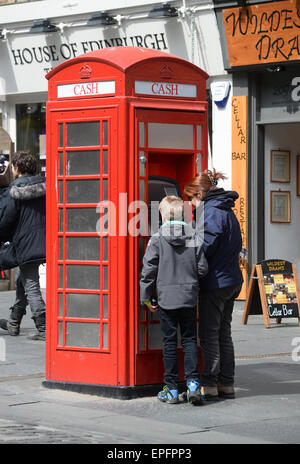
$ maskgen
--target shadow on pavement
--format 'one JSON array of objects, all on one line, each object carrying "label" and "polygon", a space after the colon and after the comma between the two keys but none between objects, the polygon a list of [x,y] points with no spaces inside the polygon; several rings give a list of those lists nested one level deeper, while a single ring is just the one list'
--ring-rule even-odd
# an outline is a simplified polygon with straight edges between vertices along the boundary
[{"label": "shadow on pavement", "polygon": [[279,362],[275,361],[271,362],[262,362],[260,358],[258,363],[241,365],[236,366],[236,381],[237,397],[242,398],[246,397],[270,395],[281,395],[286,396],[300,393],[300,389],[299,362]]}]

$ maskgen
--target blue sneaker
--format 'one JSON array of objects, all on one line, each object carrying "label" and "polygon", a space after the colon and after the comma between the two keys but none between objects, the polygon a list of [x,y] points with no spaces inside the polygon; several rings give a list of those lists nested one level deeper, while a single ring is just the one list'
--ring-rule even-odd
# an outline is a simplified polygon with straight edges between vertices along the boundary
[{"label": "blue sneaker", "polygon": [[160,401],[169,403],[170,404],[175,404],[179,403],[178,393],[178,389],[169,389],[169,387],[168,386],[164,386],[163,390],[159,392],[157,397]]},{"label": "blue sneaker", "polygon": [[204,404],[204,398],[202,394],[201,395],[200,384],[197,380],[192,380],[187,382],[187,401],[192,404],[196,405]]}]

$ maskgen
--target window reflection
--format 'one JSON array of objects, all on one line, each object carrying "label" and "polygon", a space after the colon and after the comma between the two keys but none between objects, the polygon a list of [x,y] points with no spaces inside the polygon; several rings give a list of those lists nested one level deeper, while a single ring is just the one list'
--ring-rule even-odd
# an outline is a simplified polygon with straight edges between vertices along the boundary
[{"label": "window reflection", "polygon": [[38,169],[44,176],[46,171],[46,105],[45,102],[35,103],[16,104],[17,148],[19,150],[29,151],[37,157],[38,161]]}]

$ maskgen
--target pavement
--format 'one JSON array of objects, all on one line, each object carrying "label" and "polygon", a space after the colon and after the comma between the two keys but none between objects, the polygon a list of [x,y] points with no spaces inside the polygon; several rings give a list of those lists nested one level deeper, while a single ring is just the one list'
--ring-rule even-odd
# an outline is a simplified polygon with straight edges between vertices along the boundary
[{"label": "pavement", "polygon": [[[178,445],[185,450],[201,444],[300,444],[300,330],[297,319],[283,319],[279,326],[273,321],[270,328],[265,328],[262,315],[249,315],[248,325],[242,325],[244,302],[235,302],[232,329],[236,358],[236,399],[210,403],[196,407],[188,404],[170,405],[159,402],[154,396],[129,400],[113,399],[73,392],[48,389],[43,386],[45,357],[45,342],[27,340],[26,335],[34,329],[29,309],[22,322],[21,331],[19,337],[12,337],[0,329],[0,444],[92,444],[109,445],[105,452],[109,462],[116,462],[127,456],[115,454],[129,446],[133,450],[140,450],[145,443],[155,449],[169,445],[175,449]],[[3,291],[0,295],[0,318],[6,318],[15,295],[13,291]],[[128,461],[143,462],[142,457],[132,455]]]}]

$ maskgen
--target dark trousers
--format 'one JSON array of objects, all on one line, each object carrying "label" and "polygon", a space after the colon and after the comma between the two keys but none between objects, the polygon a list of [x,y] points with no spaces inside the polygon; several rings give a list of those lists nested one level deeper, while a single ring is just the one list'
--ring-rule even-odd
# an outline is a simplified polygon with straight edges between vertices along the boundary
[{"label": "dark trousers", "polygon": [[241,285],[216,289],[206,292],[201,292],[199,296],[199,334],[204,366],[201,376],[201,385],[206,386],[215,386],[219,383],[225,386],[233,386],[235,369],[234,350],[231,333],[231,324],[234,301],[238,296],[241,289]]},{"label": "dark trousers", "polygon": [[197,337],[196,308],[168,309],[159,308],[160,324],[163,341],[163,358],[165,370],[164,375],[165,384],[171,389],[178,389],[178,371],[177,348],[177,328],[179,324],[181,338],[181,342],[184,352],[184,368],[186,381],[195,380],[199,381],[198,360]]},{"label": "dark trousers", "polygon": [[16,299],[14,305],[14,307],[25,311],[27,304],[29,303],[32,314],[32,317],[37,317],[45,313],[46,307],[42,294],[40,287],[39,278],[39,263],[33,262],[20,265],[16,273]]}]

